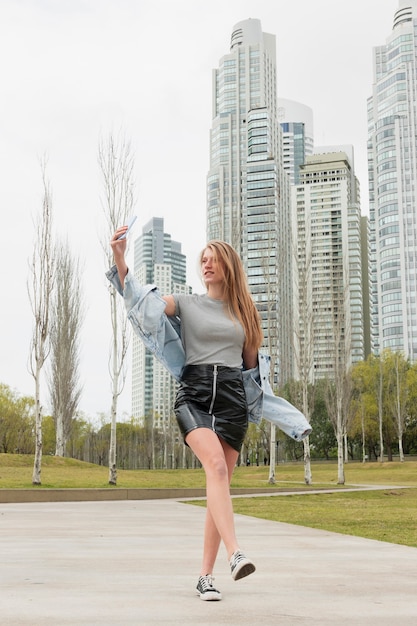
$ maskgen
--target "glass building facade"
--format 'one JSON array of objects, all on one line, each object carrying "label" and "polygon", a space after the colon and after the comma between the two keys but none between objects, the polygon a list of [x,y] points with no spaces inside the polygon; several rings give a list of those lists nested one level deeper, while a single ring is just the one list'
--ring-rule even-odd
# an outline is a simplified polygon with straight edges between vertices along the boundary
[{"label": "glass building facade", "polygon": [[[155,284],[162,294],[179,293],[190,293],[191,289],[186,284],[186,257],[181,252],[181,244],[172,240],[170,235],[164,232],[164,218],[153,218],[143,227],[142,234],[134,242],[134,268],[135,276],[141,284]],[[132,368],[132,416],[142,421],[147,417],[151,417],[153,425],[161,431],[169,421],[174,405],[176,388],[174,379],[162,365],[148,352],[139,338],[134,334],[133,339]]]},{"label": "glass building facade", "polygon": [[372,95],[368,100],[368,158],[370,207],[372,290],[372,310],[375,352],[380,353],[386,348],[401,352],[413,361],[417,359],[417,134],[417,66],[417,0],[401,1],[394,17],[393,28],[384,45],[373,48],[373,82]]},{"label": "glass building facade", "polygon": [[278,118],[280,122],[282,130],[283,150],[283,166],[290,176],[291,185],[298,184],[299,178],[300,166],[305,163],[305,157],[313,153],[314,144],[313,123],[313,113],[310,107],[298,102],[282,98],[278,98]]},{"label": "glass building facade", "polygon": [[262,318],[265,341],[265,350],[271,354],[275,384],[282,384],[292,376],[291,308],[292,304],[292,268],[289,178],[282,165],[282,133],[277,116],[276,60],[275,36],[262,32],[260,20],[250,19],[239,23],[234,27],[231,38],[230,52],[220,59],[219,67],[213,71],[213,108],[210,138],[210,166],[207,178],[207,239],[222,239],[234,246],[244,262],[250,288]]}]

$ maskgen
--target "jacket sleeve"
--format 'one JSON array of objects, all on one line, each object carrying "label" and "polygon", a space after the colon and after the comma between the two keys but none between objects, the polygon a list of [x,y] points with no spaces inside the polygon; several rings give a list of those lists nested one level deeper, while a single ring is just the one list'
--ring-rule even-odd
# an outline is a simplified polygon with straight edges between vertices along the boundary
[{"label": "jacket sleeve", "polygon": [[305,417],[296,407],[283,398],[274,394],[269,381],[269,357],[260,354],[258,359],[260,363],[258,367],[243,372],[243,376],[248,406],[249,421],[259,423],[262,417],[275,425],[294,440],[300,441],[306,437],[311,433],[312,429]]},{"label": "jacket sleeve", "polygon": [[133,311],[137,324],[144,335],[156,335],[165,309],[166,304],[160,295],[155,285],[151,284],[141,285],[129,270],[126,276],[124,290],[122,289],[116,266],[113,266],[106,274],[107,278],[117,291],[123,298],[128,317],[132,317]]},{"label": "jacket sleeve", "polygon": [[263,417],[268,421],[276,425],[285,433],[293,439],[299,441],[305,438],[311,433],[312,429],[305,417],[298,409],[285,399],[274,394],[268,380],[263,395]]},{"label": "jacket sleeve", "polygon": [[185,362],[185,354],[180,335],[180,324],[178,318],[168,318],[165,313],[166,303],[159,293],[155,285],[141,285],[130,272],[126,275],[124,291],[121,286],[116,267],[112,267],[106,274],[110,282],[123,298],[128,318],[132,325],[134,331],[144,344],[178,381]]}]

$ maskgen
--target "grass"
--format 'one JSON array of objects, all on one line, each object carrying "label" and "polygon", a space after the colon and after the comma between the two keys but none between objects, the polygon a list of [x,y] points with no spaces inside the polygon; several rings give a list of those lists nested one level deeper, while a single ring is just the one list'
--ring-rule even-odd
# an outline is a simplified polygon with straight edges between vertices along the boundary
[{"label": "grass", "polygon": [[[108,468],[72,459],[52,456],[43,456],[42,462],[41,487],[32,487],[33,455],[0,454],[0,488],[116,488],[108,485]],[[335,463],[312,463],[313,484],[310,488],[304,484],[303,465],[298,463],[283,464],[276,467],[276,485],[268,485],[269,468],[264,466],[236,467],[232,481],[232,487],[237,488],[278,489],[314,489],[326,487],[342,487],[337,485],[337,468]],[[401,463],[397,462],[385,463],[349,463],[345,465],[345,487],[362,484],[396,486],[394,485],[417,486],[417,461]],[[118,469],[118,487],[127,488],[202,488],[205,484],[204,472],[200,469],[176,470],[126,470]]]},{"label": "grass", "polygon": [[82,462],[74,459],[49,456],[43,456],[41,476],[42,485],[34,487],[32,483],[33,455],[14,455],[0,454],[0,488],[27,489],[74,488],[107,488],[111,489],[124,488],[149,488],[204,487],[205,483],[203,470],[180,470],[176,471],[168,470],[118,470],[117,487],[108,484],[109,471],[107,467]]},{"label": "grass", "polygon": [[263,497],[234,499],[234,511],[238,513],[269,520],[293,524],[409,546],[417,547],[417,487],[408,489],[385,489],[381,491],[353,492],[340,492],[328,494],[291,495],[283,497]]},{"label": "grass", "polygon": [[[276,466],[276,485],[268,485],[268,467],[236,467],[231,487],[278,491],[312,491],[304,495],[289,495],[277,497],[264,496],[239,498],[233,500],[235,512],[260,518],[315,528],[410,546],[417,547],[417,461],[408,461],[404,463],[348,463],[345,467],[345,486],[337,485],[337,468],[335,463],[312,463],[313,485],[305,486],[302,464],[287,464]],[[200,469],[178,470],[118,470],[118,487],[108,485],[108,468],[66,458],[42,457],[42,487],[33,487],[31,482],[33,462],[33,456],[0,454],[0,488],[29,489],[70,488],[202,488],[205,484],[204,472]],[[378,491],[347,492],[345,488],[356,485],[373,485],[387,487]],[[312,493],[319,488],[338,488],[336,493]],[[205,507],[205,501],[194,502]]]}]

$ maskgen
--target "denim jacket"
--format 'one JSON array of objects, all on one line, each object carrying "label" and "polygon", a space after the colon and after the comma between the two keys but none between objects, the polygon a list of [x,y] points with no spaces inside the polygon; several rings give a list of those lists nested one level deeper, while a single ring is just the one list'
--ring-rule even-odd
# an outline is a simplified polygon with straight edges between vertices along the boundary
[{"label": "denim jacket", "polygon": [[[123,291],[116,268],[114,265],[105,275],[124,300],[128,318],[135,332],[149,350],[166,368],[176,380],[180,381],[183,368],[185,364],[185,353],[181,338],[181,323],[179,317],[168,317],[165,313],[165,302],[154,285],[141,285],[129,271],[126,277]],[[312,430],[304,415],[284,398],[274,395],[269,381],[270,357],[259,352],[257,368],[243,370],[243,380],[247,400],[249,421],[259,424],[262,417],[279,427],[282,431],[295,440],[300,441],[309,435]]]}]

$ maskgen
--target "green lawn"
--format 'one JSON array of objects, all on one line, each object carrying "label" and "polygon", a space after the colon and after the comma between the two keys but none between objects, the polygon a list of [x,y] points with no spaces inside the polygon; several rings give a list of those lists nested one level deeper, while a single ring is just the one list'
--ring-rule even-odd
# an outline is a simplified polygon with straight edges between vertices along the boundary
[{"label": "green lawn", "polygon": [[[33,455],[0,454],[0,488],[115,488],[108,485],[108,468],[67,458],[44,456],[42,460],[41,487],[32,487]],[[417,461],[408,461],[404,463],[395,462],[375,463],[349,463],[345,465],[346,487],[357,484],[386,485],[402,485],[417,486]],[[118,487],[152,488],[167,487],[183,488],[204,487],[204,473],[200,468],[187,470],[118,470]],[[292,487],[305,490],[303,466],[301,463],[289,463],[276,466],[276,486],[268,485],[269,468],[263,466],[237,467],[233,475],[232,488],[285,488]],[[311,489],[332,486],[337,487],[337,467],[335,463],[312,463],[313,483]]]},{"label": "green lawn", "polygon": [[351,535],[417,547],[417,487],[407,489],[385,489],[381,491],[355,492],[340,492],[328,494],[292,495],[281,497],[259,497],[250,499],[242,498],[234,500],[234,512],[256,517]]},{"label": "green lawn", "polygon": [[[304,485],[303,464],[284,464],[276,467],[276,485],[268,485],[268,467],[237,467],[233,476],[232,487],[277,491],[307,491],[307,495],[295,495],[234,498],[234,512],[256,517],[417,547],[417,461],[407,461],[403,463],[348,463],[345,467],[346,485],[337,486],[337,467],[335,463],[312,463],[313,486]],[[108,468],[66,458],[44,457],[42,463],[42,487],[33,487],[31,482],[33,461],[33,456],[0,454],[0,488],[46,489],[51,488],[200,488],[205,485],[204,472],[200,469],[178,470],[118,470],[118,487],[108,486]],[[356,485],[379,485],[387,487],[379,491],[349,492],[345,489]],[[336,493],[312,493],[316,490],[330,487],[339,489]],[[196,504],[205,505],[204,501]]]}]

